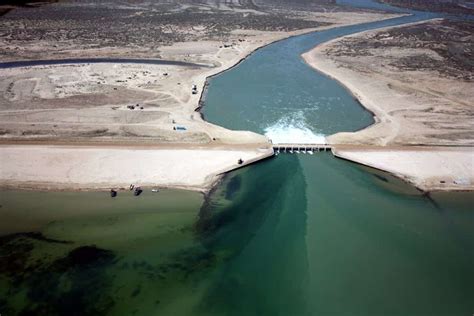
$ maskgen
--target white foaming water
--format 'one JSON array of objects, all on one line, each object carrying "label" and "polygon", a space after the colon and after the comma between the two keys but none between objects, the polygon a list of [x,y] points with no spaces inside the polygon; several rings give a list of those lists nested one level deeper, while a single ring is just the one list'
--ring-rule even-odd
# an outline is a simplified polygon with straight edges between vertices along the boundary
[{"label": "white foaming water", "polygon": [[285,118],[280,119],[278,122],[266,128],[265,129],[265,135],[275,143],[306,143],[325,144],[326,142],[325,136],[321,134],[316,134],[311,131],[306,125],[304,121],[304,117],[302,112],[297,112],[293,117]]}]

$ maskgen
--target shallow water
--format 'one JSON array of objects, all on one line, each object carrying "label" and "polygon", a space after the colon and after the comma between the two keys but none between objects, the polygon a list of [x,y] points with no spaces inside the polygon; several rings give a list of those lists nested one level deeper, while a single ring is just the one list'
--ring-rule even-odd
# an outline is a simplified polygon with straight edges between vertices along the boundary
[{"label": "shallow water", "polygon": [[[333,158],[328,152],[312,155],[282,155],[230,173],[208,198],[194,192],[164,190],[157,194],[147,191],[135,198],[130,191],[121,191],[114,200],[105,192],[0,192],[0,313],[7,315],[29,312],[36,315],[88,315],[97,314],[120,315],[470,315],[474,310],[474,195],[470,193],[442,193],[426,196],[390,175]],[[205,106],[206,119],[234,129],[248,129],[282,137],[310,137],[362,128],[372,122],[371,116],[340,86],[306,66],[299,57],[300,53],[329,38],[369,27],[365,25],[296,37],[261,49],[240,65],[212,80]],[[373,26],[399,22],[388,21]]]},{"label": "shallow water", "polygon": [[[118,197],[111,199],[108,192],[28,192],[2,191],[0,197],[0,231],[4,236],[0,238],[0,309],[6,315],[13,315],[20,311],[48,315],[64,315],[103,314],[130,315],[136,310],[143,315],[149,315],[167,295],[171,295],[179,285],[179,280],[191,266],[180,265],[180,261],[186,262],[187,249],[195,244],[194,228],[203,199],[200,193],[166,189],[154,194],[147,189],[140,197],[134,197],[132,191],[119,191]],[[39,232],[42,234],[25,234],[25,232]],[[78,259],[75,253],[81,254]]]}]

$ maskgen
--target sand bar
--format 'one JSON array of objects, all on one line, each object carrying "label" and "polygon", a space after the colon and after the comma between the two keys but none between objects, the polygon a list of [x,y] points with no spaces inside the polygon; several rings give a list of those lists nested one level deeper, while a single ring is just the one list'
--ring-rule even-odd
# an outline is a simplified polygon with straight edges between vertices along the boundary
[{"label": "sand bar", "polygon": [[[37,188],[59,190],[126,188],[131,184],[146,186],[173,187],[204,191],[208,190],[215,182],[220,174],[272,155],[273,151],[267,148],[258,149],[230,148],[177,149],[115,148],[85,147],[18,145],[8,146],[1,146],[0,181],[4,187]],[[239,159],[243,160],[242,165],[237,164]],[[26,161],[25,157],[35,157]]]}]

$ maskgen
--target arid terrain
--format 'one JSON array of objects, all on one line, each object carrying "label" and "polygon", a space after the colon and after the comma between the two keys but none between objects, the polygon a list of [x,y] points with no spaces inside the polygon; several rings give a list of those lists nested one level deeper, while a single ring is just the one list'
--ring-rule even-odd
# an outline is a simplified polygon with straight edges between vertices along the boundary
[{"label": "arid terrain", "polygon": [[406,0],[379,0],[379,2],[386,3],[394,6],[398,6],[404,8],[427,11],[436,11],[446,13],[460,14],[467,15],[465,14],[474,15],[474,1],[468,0]]},{"label": "arid terrain", "polygon": [[[474,23],[468,22],[437,19],[421,23],[360,33],[323,44],[305,55],[307,62],[319,70],[337,79],[350,89],[365,107],[374,113],[377,121],[374,125],[354,133],[339,133],[328,137],[331,144],[355,144],[387,147],[378,150],[389,151],[400,146],[429,146],[435,151],[442,146],[457,147],[461,154],[459,159],[447,159],[441,155],[427,159],[431,162],[424,165],[434,174],[438,173],[440,165],[451,165],[456,172],[448,181],[442,180],[431,186],[442,190],[457,181],[459,189],[470,187],[474,181],[473,163],[474,159],[474,92],[473,85],[474,77],[473,50]],[[385,164],[384,170],[392,170],[397,163],[401,164],[404,160],[387,155],[377,161],[378,167]],[[363,162],[365,153],[358,152],[357,162]],[[470,168],[458,168],[459,164],[470,165]],[[439,159],[438,163],[431,164],[433,159]],[[461,175],[459,170],[464,170]]]},{"label": "arid terrain", "polygon": [[320,0],[318,1],[264,1],[258,5],[251,1],[155,1],[151,2],[137,1],[62,1],[34,8],[19,8],[11,11],[2,17],[0,25],[0,55],[3,61],[23,59],[66,58],[82,56],[94,57],[101,56],[111,57],[115,56],[126,57],[158,58],[162,57],[161,49],[174,43],[211,40],[230,44],[234,40],[239,40],[239,31],[249,30],[271,32],[284,32],[315,28],[336,23],[352,23],[361,16],[371,20],[364,12],[331,5],[331,1]]},{"label": "arid terrain", "polygon": [[[358,12],[344,12],[335,7],[329,13],[324,13],[325,6],[310,7],[304,11],[292,10],[282,5],[257,7],[248,3],[228,6],[222,3],[172,4],[167,3],[152,5],[131,4],[115,5],[105,2],[67,2],[48,5],[39,8],[14,10],[1,18],[0,55],[3,61],[105,57],[136,58],[158,58],[199,64],[195,66],[183,66],[139,64],[91,64],[55,65],[1,69],[0,88],[4,92],[0,99],[0,132],[3,140],[58,141],[65,137],[70,141],[122,141],[130,139],[148,142],[188,142],[206,143],[227,137],[215,135],[214,130],[223,133],[223,129],[202,122],[199,114],[193,112],[198,106],[205,78],[228,68],[260,46],[285,37],[319,28],[374,20],[385,18],[383,14]],[[186,131],[177,132],[172,128],[184,124]],[[192,85],[196,85],[196,94],[192,93]],[[136,106],[133,110],[127,106]]]},{"label": "arid terrain", "polygon": [[474,79],[474,43],[473,39],[474,23],[438,20],[430,22],[358,34],[325,44],[317,48],[310,57],[327,59],[331,67],[337,67],[338,77],[342,77],[357,88],[357,94],[371,101],[368,108],[374,112],[381,122],[357,133],[339,133],[330,138],[333,143],[361,143],[379,145],[474,145],[474,110],[472,102],[474,95],[472,87]]},{"label": "arid terrain", "polygon": [[[339,8],[329,1],[311,2],[262,2],[257,4],[251,1],[156,2],[151,4],[143,2],[62,1],[33,8],[16,8],[0,17],[0,57],[2,61],[89,58],[147,58],[190,63],[186,65],[173,65],[117,63],[92,63],[0,68],[0,141],[3,145],[1,159],[13,159],[25,162],[12,165],[1,173],[3,185],[15,183],[20,186],[23,178],[27,187],[35,187],[31,177],[36,167],[28,162],[33,158],[40,165],[55,167],[54,162],[63,161],[64,152],[41,154],[41,150],[30,151],[27,155],[20,155],[13,146],[50,145],[65,146],[153,146],[166,144],[178,149],[195,149],[203,152],[199,159],[216,161],[215,165],[206,165],[207,176],[199,177],[192,183],[185,182],[182,164],[190,164],[178,154],[172,158],[177,170],[181,170],[179,180],[156,176],[155,184],[208,189],[219,173],[239,166],[238,159],[246,157],[241,165],[271,155],[273,151],[267,139],[263,136],[248,132],[230,131],[203,121],[197,110],[206,78],[231,67],[259,47],[286,37],[325,28],[390,18],[395,15]],[[111,185],[122,186],[145,179],[147,173],[163,174],[168,165],[152,159],[143,159],[139,172],[129,174],[129,178],[108,176],[92,185],[87,171],[77,173],[85,178],[73,180],[64,174],[62,186],[70,188],[97,188]],[[87,164],[96,158],[82,158],[82,168],[91,172],[97,167]],[[103,163],[117,159],[114,155],[99,153]],[[46,176],[35,184],[40,187],[52,187]],[[54,179],[50,176],[50,182],[58,183],[59,175]],[[71,170],[65,167],[56,166],[58,170]],[[222,154],[229,150],[233,155]]]}]

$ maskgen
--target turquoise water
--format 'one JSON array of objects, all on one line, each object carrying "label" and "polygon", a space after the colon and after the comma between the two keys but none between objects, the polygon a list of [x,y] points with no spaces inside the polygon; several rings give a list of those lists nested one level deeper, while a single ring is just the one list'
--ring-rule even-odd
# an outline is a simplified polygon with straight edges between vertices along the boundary
[{"label": "turquoise water", "polygon": [[423,20],[435,16],[430,13],[419,13],[409,16],[377,22],[337,28],[295,37],[269,45],[257,51],[236,67],[210,80],[203,111],[206,120],[234,130],[250,130],[260,133],[266,133],[275,141],[295,135],[295,142],[304,142],[301,137],[315,138],[319,135],[327,135],[342,131],[354,131],[365,127],[373,123],[372,114],[364,110],[358,101],[337,82],[308,67],[300,55],[319,44],[335,38],[369,29]]},{"label": "turquoise water", "polygon": [[[474,197],[472,193],[439,193],[428,196],[385,173],[377,172],[334,158],[328,152],[312,155],[282,155],[231,173],[205,198],[198,193],[169,190],[153,193],[147,190],[138,198],[129,191],[120,191],[117,198],[111,199],[106,192],[0,192],[0,314],[6,315],[240,315],[471,315],[474,311]],[[237,67],[213,79],[206,99],[205,115],[208,120],[235,129],[246,129],[278,136],[295,135],[311,138],[336,132],[356,130],[372,123],[372,117],[340,86],[306,66],[299,57],[300,53],[327,39],[367,28],[424,18],[418,16],[301,36],[277,43],[260,50]]]},{"label": "turquoise water", "polygon": [[[293,156],[282,155],[261,165],[253,166],[238,176],[256,183],[253,190],[226,210],[251,210],[266,219],[234,259],[228,262],[212,296],[225,297],[216,314],[229,315],[470,315],[474,309],[474,194],[458,193],[423,195],[413,188],[387,174],[366,170],[353,164],[335,159],[328,153],[312,156],[303,155]],[[426,19],[432,14],[417,13],[409,17],[330,30],[297,37],[270,45],[258,51],[237,67],[211,80],[204,108],[205,119],[232,129],[247,129],[266,134],[275,141],[308,141],[340,131],[354,131],[369,125],[373,119],[351,95],[335,82],[307,67],[299,55],[320,43],[336,37],[366,29]],[[235,227],[221,228],[223,237],[247,225],[237,223]],[[226,237],[221,244],[230,244]]]},{"label": "turquoise water", "polygon": [[[283,155],[230,176],[225,183],[230,183],[235,176],[244,186],[229,206],[210,206],[207,211],[220,215],[215,217],[216,223],[205,244],[213,252],[224,251],[233,255],[218,267],[204,300],[207,313],[210,309],[213,315],[465,315],[473,309],[474,277],[474,229],[473,198],[472,194],[438,194],[430,198],[421,195],[414,189],[387,175],[382,174],[374,175],[356,166],[334,158],[328,153],[316,157]],[[212,198],[218,201],[222,199],[218,194]]]}]

